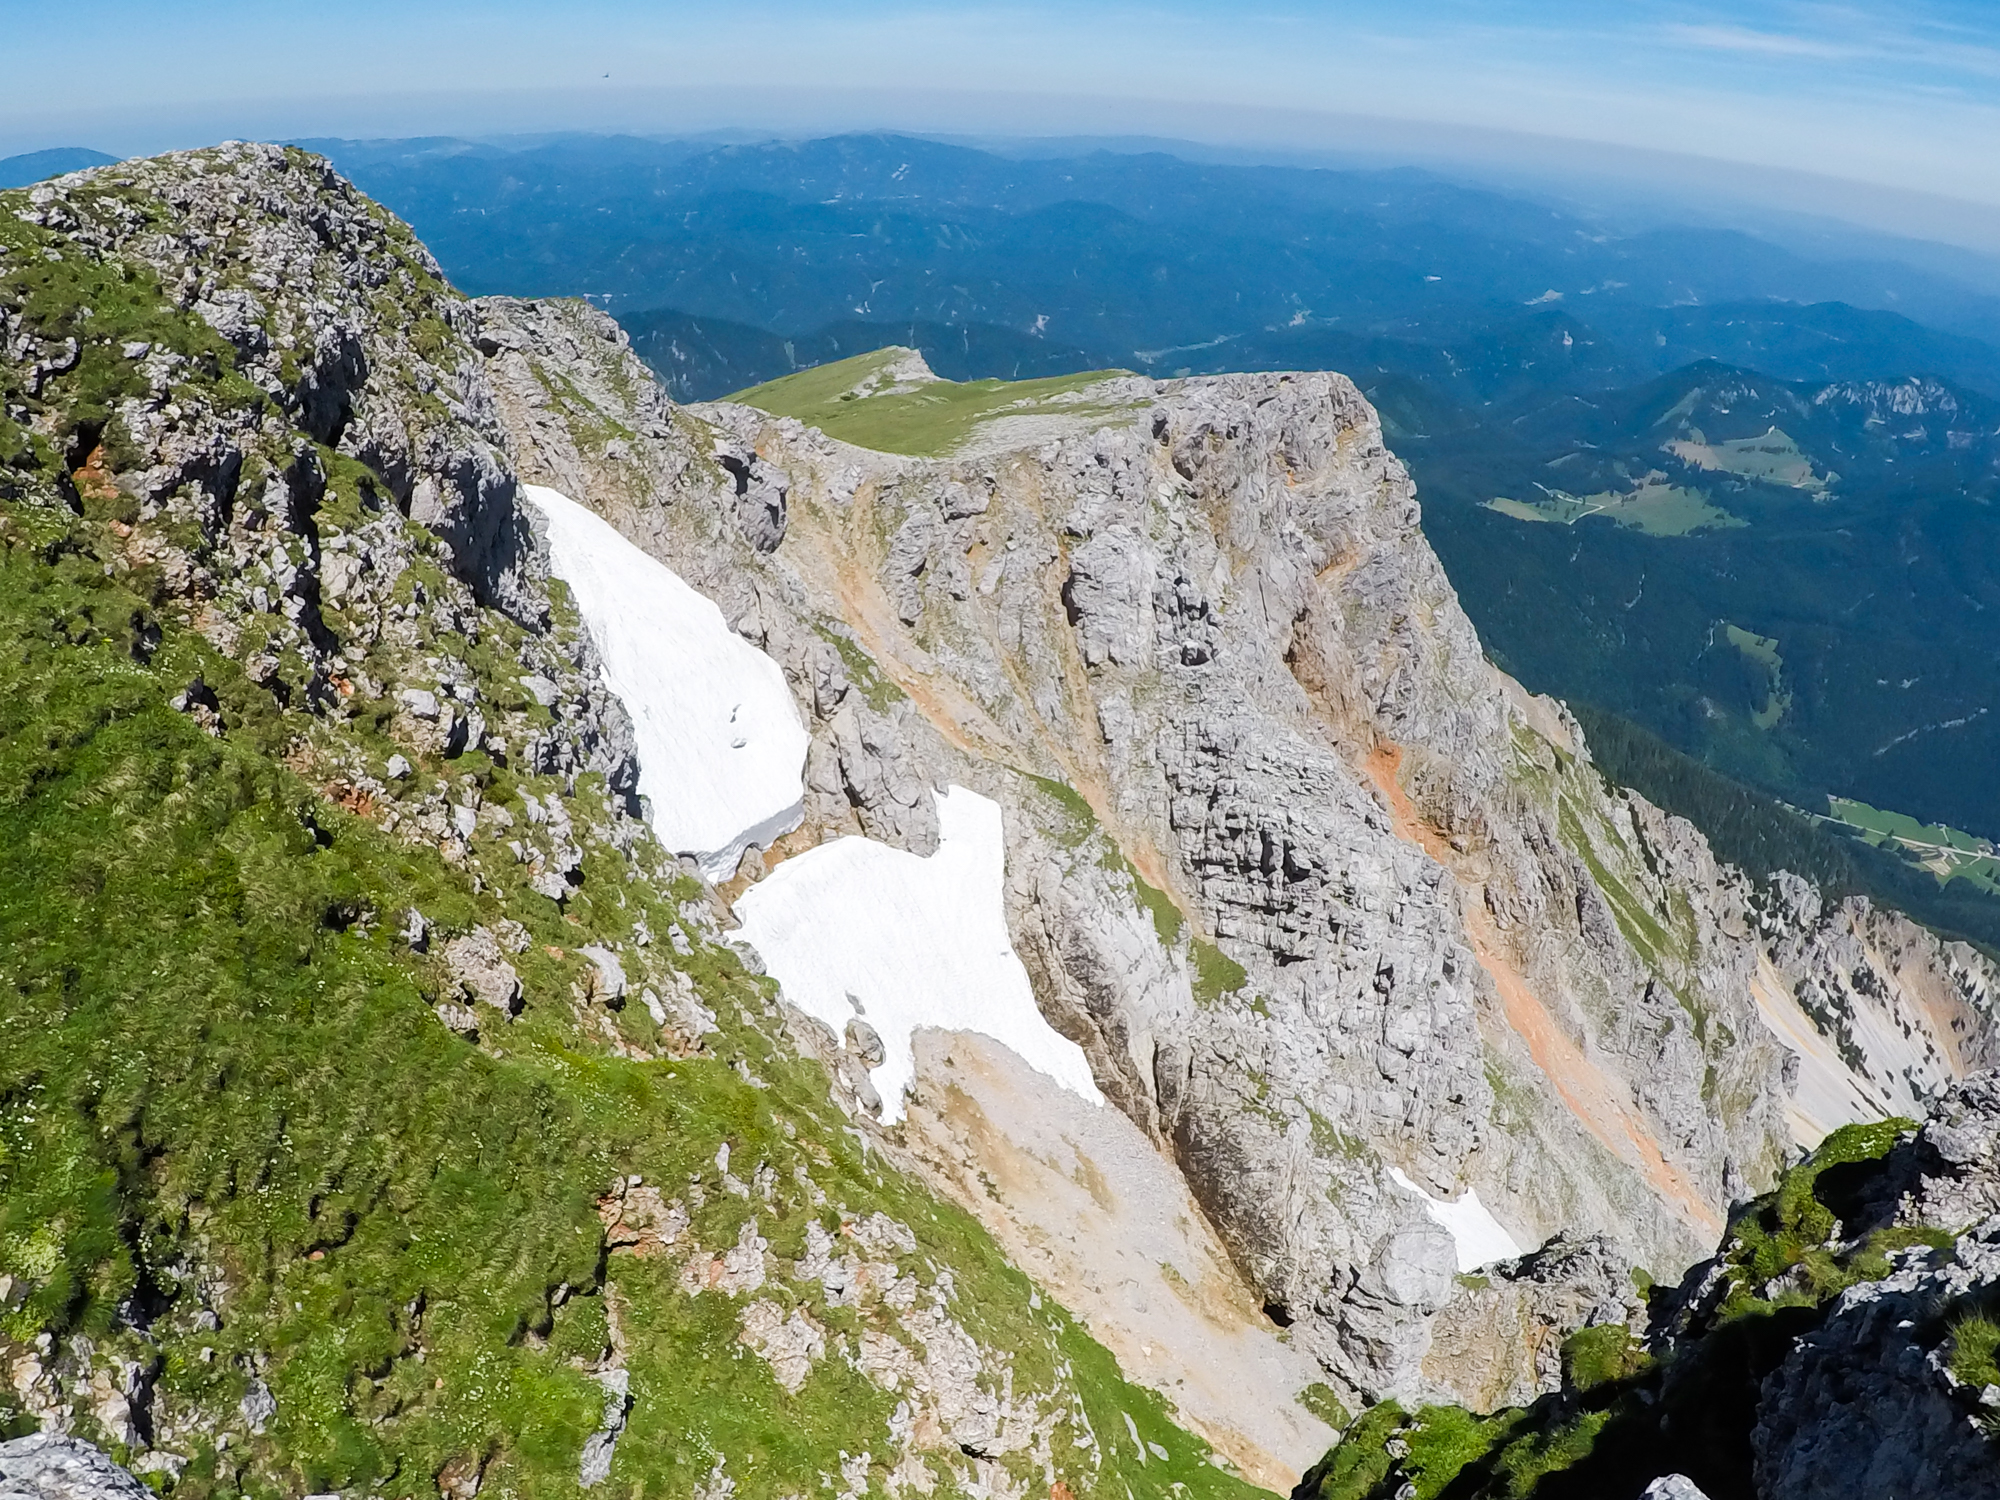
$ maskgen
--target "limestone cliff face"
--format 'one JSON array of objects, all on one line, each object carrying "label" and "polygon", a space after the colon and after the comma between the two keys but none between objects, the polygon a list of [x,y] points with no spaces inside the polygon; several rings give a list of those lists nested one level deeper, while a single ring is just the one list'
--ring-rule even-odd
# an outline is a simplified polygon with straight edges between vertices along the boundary
[{"label": "limestone cliff face", "polygon": [[[1001,415],[942,460],[864,451],[747,407],[673,408],[606,320],[578,305],[486,301],[481,342],[523,475],[570,488],[720,603],[736,628],[779,659],[813,728],[805,840],[851,830],[927,853],[935,837],[926,788],[955,780],[998,798],[1008,811],[1010,924],[1046,1014],[1087,1050],[1107,1096],[1170,1152],[1269,1311],[1352,1393],[1451,1387],[1452,1360],[1425,1361],[1433,1316],[1452,1305],[1454,1345],[1478,1341],[1448,1236],[1392,1168],[1440,1200],[1474,1188],[1524,1247],[1562,1231],[1614,1234],[1639,1261],[1672,1272],[1712,1244],[1731,1200],[1768,1184],[1801,1122],[1787,1115],[1799,1068],[1761,1013],[1832,967],[1898,1006],[1921,990],[1960,1023],[1911,1076],[1919,1088],[1954,1075],[1985,1033],[1990,971],[1902,926],[1892,962],[1873,968],[1829,955],[1855,923],[1782,904],[1715,862],[1697,831],[1599,778],[1572,720],[1491,668],[1420,530],[1416,498],[1366,402],[1338,375],[1105,380],[1076,394],[1079,414]],[[920,387],[929,375],[911,355],[855,393]]]}]

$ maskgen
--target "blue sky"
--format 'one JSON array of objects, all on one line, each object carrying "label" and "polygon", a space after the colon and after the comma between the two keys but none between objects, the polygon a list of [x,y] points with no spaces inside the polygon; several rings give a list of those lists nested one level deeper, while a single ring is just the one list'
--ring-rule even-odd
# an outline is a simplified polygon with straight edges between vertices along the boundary
[{"label": "blue sky", "polygon": [[226,136],[375,135],[596,128],[666,131],[728,126],[797,130],[867,126],[1022,134],[1135,132],[1258,144],[1338,145],[1341,116],[1376,116],[1647,148],[1810,172],[2000,205],[2000,0],[1846,4],[1753,0],[1733,5],[1562,0],[1362,0],[1118,3],[977,0],[973,3],[593,0],[568,5],[217,0],[197,5],[158,0],[0,0],[9,87],[0,104],[0,152],[75,142],[124,153]]}]

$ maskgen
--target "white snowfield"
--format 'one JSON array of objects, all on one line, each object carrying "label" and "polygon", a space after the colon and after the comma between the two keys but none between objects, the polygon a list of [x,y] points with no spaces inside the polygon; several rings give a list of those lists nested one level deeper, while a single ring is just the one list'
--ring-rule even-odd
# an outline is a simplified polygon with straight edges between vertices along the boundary
[{"label": "white snowfield", "polygon": [[914,1069],[912,1034],[919,1028],[972,1031],[994,1038],[1057,1083],[1095,1104],[1103,1103],[1083,1050],[1053,1029],[1038,1010],[1026,971],[1011,947],[1003,910],[1004,850],[1001,808],[984,797],[956,785],[937,797],[940,847],[927,859],[861,837],[843,837],[786,860],[736,902],[742,937],[754,946],[789,1001],[844,1036],[849,1020],[859,1015],[881,1036],[887,1058],[873,1074],[886,1122],[900,1120]]},{"label": "white snowfield", "polygon": [[[1004,1044],[1034,1068],[1093,1103],[1102,1103],[1083,1051],[1049,1026],[1036,1007],[1027,973],[1012,949],[1003,911],[1004,845],[1001,809],[990,800],[956,786],[938,797],[940,848],[928,860],[864,838],[841,838],[786,861],[736,901],[742,930],[792,1002],[843,1036],[849,1019],[862,1014],[883,1040],[886,1058],[873,1077],[888,1121],[900,1119],[913,1072],[912,1033],[922,1027],[979,1032]],[[809,740],[777,663],[729,630],[718,608],[588,509],[552,488],[521,487],[545,523],[553,572],[565,581],[596,644],[607,687],[622,700],[635,726],[642,792],[655,833],[676,852],[693,854],[711,882],[728,878],[751,844],[767,845],[803,819],[802,770]]]},{"label": "white snowfield", "polygon": [[661,841],[676,852],[693,855],[711,882],[729,878],[747,847],[764,846],[799,824],[803,815],[802,770],[809,740],[778,664],[729,629],[718,607],[584,506],[553,489],[526,484],[521,489],[545,523],[553,572],[567,584],[596,645],[607,685],[623,702],[635,726],[641,792],[650,802],[650,821]]},{"label": "white snowfield", "polygon": [[1466,1273],[1497,1261],[1517,1258],[1524,1252],[1510,1234],[1479,1201],[1476,1190],[1468,1189],[1456,1202],[1434,1199],[1398,1168],[1390,1167],[1390,1175],[1397,1185],[1421,1198],[1430,1217],[1450,1234],[1456,1248],[1459,1272]]}]

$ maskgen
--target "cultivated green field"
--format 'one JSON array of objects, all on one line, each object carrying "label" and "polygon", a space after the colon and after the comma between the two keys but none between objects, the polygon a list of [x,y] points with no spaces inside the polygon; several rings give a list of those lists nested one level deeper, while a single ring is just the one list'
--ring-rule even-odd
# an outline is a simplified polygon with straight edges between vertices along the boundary
[{"label": "cultivated green field", "polygon": [[1829,821],[1844,825],[1875,847],[1900,848],[1917,856],[1919,862],[1933,873],[1941,885],[1958,879],[1992,894],[2000,894],[2000,852],[1992,842],[1948,826],[1924,824],[1910,816],[1849,799],[1829,797]]},{"label": "cultivated green field", "polygon": [[1517,520],[1571,525],[1592,515],[1603,515],[1622,526],[1660,537],[1679,537],[1706,530],[1742,527],[1749,523],[1711,504],[1702,491],[1668,483],[1665,475],[1655,472],[1646,475],[1626,492],[1605,491],[1581,497],[1540,485],[1541,499],[1524,501],[1501,497],[1487,501],[1485,507]]},{"label": "cultivated green field", "polygon": [[1666,442],[1662,450],[1694,467],[1807,491],[1818,495],[1839,477],[1830,471],[1823,478],[1793,438],[1774,424],[1764,435],[1710,442],[1699,428],[1688,428],[1685,437]]},{"label": "cultivated green field", "polygon": [[914,357],[911,350],[888,348],[804,371],[740,392],[726,399],[780,416],[791,416],[844,441],[883,452],[932,457],[953,452],[987,421],[1010,416],[1110,417],[1129,411],[1118,403],[1093,402],[1082,393],[1123,371],[1108,370],[1014,382],[993,379],[965,382],[898,375],[897,364]]},{"label": "cultivated green field", "polygon": [[1767,731],[1774,728],[1791,706],[1792,697],[1783,679],[1784,662],[1775,638],[1761,636],[1730,623],[1723,622],[1727,638],[1745,659],[1768,674],[1768,688],[1764,705],[1752,713],[1752,720],[1759,729]]}]

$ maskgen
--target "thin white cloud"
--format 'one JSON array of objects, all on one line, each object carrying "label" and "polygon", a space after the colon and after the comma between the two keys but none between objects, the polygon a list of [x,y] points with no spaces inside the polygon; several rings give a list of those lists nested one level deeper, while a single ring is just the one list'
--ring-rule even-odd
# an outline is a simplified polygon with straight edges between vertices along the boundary
[{"label": "thin white cloud", "polygon": [[[1781,29],[1720,22],[1669,23],[1655,30],[1659,40],[1691,50],[1802,63],[1842,65],[1849,72],[1887,77],[1910,90],[1938,87],[1942,78],[2000,79],[2000,47],[1993,46],[1991,28],[1982,33],[1914,6],[1897,14],[1893,24],[1884,24],[1883,17],[1844,6],[1802,5],[1788,8],[1793,26]],[[1840,77],[1821,79],[1826,86],[1839,86]]]},{"label": "thin white cloud", "polygon": [[1685,46],[1714,51],[1824,60],[1844,60],[1867,55],[1862,49],[1816,37],[1755,30],[1738,26],[1710,24],[1673,24],[1664,28],[1667,37]]}]

